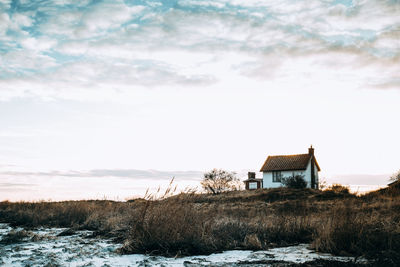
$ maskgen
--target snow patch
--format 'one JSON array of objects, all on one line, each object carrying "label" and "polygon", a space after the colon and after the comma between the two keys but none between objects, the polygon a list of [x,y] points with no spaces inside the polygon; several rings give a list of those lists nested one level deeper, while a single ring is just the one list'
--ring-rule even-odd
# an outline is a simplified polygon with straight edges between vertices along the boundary
[{"label": "snow patch", "polygon": [[[37,237],[20,243],[5,245],[0,245],[0,265],[5,266],[39,266],[50,265],[73,266],[217,266],[221,265],[226,266],[236,266],[241,263],[253,264],[261,266],[266,264],[256,264],[262,261],[266,262],[271,261],[281,261],[291,263],[303,263],[319,259],[341,261],[346,262],[356,260],[352,257],[340,257],[318,253],[309,249],[307,244],[302,244],[295,246],[276,248],[263,251],[236,250],[213,254],[205,256],[195,256],[176,258],[169,258],[158,256],[151,256],[139,254],[127,255],[116,254],[116,250],[122,246],[111,242],[111,240],[91,237],[93,231],[77,231],[73,234],[69,236],[57,236],[67,229],[61,228],[52,228],[50,229],[39,229],[31,232]],[[6,224],[0,224],[0,240],[8,233],[13,230],[17,231],[22,229],[14,229]],[[357,262],[365,262],[365,259],[357,259]]]}]

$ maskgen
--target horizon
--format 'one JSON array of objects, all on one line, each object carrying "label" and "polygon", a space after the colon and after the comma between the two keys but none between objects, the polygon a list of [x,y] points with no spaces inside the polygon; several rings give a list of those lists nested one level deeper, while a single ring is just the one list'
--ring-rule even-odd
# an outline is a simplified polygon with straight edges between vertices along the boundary
[{"label": "horizon", "polygon": [[203,173],[215,168],[239,172],[258,171],[268,155],[303,154],[312,143],[321,170],[319,176],[329,183],[339,182],[346,185],[385,186],[391,175],[400,169],[398,158],[400,146],[398,117],[400,113],[400,4],[395,1],[282,1],[267,3],[245,0],[186,1],[170,0],[161,2],[154,0],[132,1],[16,1],[0,0],[0,201],[7,199],[25,200],[106,197],[124,200],[129,194],[144,195],[145,190],[164,186],[174,175],[182,187],[198,185]]},{"label": "horizon", "polygon": [[[102,200],[125,201],[129,199],[142,198],[149,194],[156,196],[163,194],[167,188],[172,188],[176,187],[175,193],[186,192],[189,190],[194,190],[199,193],[204,192],[200,185],[204,172],[198,171],[174,171],[140,170],[126,169],[124,170],[98,170],[75,172],[40,172],[36,173],[28,172],[4,172],[0,174],[3,178],[0,187],[1,197],[0,201],[54,201],[77,200]],[[340,184],[349,188],[351,192],[361,194],[381,188],[385,187],[389,182],[390,175],[350,175],[346,176],[334,176],[329,180],[322,177],[322,181],[326,182],[325,186],[336,184]],[[247,172],[252,170],[241,170],[236,172],[236,176],[242,181],[247,178]],[[262,172],[256,172],[257,177],[262,177]],[[354,181],[352,184],[347,181]],[[170,184],[173,179],[172,187]]]}]

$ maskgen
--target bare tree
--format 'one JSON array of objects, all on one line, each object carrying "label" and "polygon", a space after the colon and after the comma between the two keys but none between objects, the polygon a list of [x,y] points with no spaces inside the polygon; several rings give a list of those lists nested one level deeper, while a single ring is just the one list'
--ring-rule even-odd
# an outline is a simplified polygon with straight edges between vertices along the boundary
[{"label": "bare tree", "polygon": [[202,181],[201,182],[202,187],[207,191],[211,193],[216,194],[227,191],[236,190],[240,188],[239,182],[240,182],[238,178],[236,177],[236,173],[234,172],[230,172],[220,169],[214,169],[209,172],[206,172]]}]

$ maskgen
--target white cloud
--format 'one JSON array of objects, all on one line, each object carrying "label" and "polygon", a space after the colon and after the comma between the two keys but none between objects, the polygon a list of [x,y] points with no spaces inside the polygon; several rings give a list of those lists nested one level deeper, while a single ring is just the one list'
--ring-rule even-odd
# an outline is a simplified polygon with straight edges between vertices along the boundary
[{"label": "white cloud", "polygon": [[217,1],[194,1],[188,0],[190,1],[184,0],[186,1],[178,1],[179,5],[186,6],[191,6],[191,7],[195,6],[199,6],[214,7],[221,8],[225,7],[225,3],[221,3]]},{"label": "white cloud", "polygon": [[392,30],[386,32],[382,32],[378,37],[372,44],[373,48],[377,49],[378,50],[388,50],[394,53],[399,54],[400,54],[400,24],[398,27]]},{"label": "white cloud", "polygon": [[133,15],[140,13],[145,8],[142,6],[127,7],[123,2],[121,3],[117,3],[113,2],[113,4],[103,3],[96,5],[93,9],[88,12],[85,12],[82,16],[80,23],[83,26],[78,26],[75,30],[77,37],[84,38],[89,38],[96,35],[100,34],[104,34],[108,31],[121,26],[125,22],[129,21]]},{"label": "white cloud", "polygon": [[54,4],[61,6],[72,5],[72,4],[80,6],[85,6],[90,3],[90,0],[80,0],[77,4],[77,1],[73,0],[53,0],[51,1],[55,3]]},{"label": "white cloud", "polygon": [[27,27],[32,25],[32,18],[28,15],[23,14],[19,13],[15,13],[12,18],[13,22],[20,27],[23,26]]},{"label": "white cloud", "polygon": [[9,52],[0,58],[0,64],[8,66],[8,68],[16,70],[27,69],[31,69],[34,73],[39,72],[44,69],[51,67],[56,66],[55,60],[49,56],[43,55],[34,51],[24,51],[22,52],[17,50],[15,51]]},{"label": "white cloud", "polygon": [[10,24],[10,19],[8,14],[6,13],[0,13],[0,35],[5,35],[6,31],[8,28],[9,22]]},{"label": "white cloud", "polygon": [[74,33],[75,29],[80,23],[81,17],[83,16],[83,12],[84,11],[80,10],[72,11],[65,11],[59,14],[51,16],[47,22],[40,25],[38,25],[38,29],[44,34],[50,36],[63,36],[68,39],[74,39]]},{"label": "white cloud", "polygon": [[82,55],[87,54],[88,50],[88,42],[86,41],[71,41],[69,42],[64,42],[60,45],[57,47],[57,51],[58,51],[64,54],[71,55]]},{"label": "white cloud", "polygon": [[22,38],[20,42],[23,47],[30,50],[42,51],[46,51],[54,47],[57,42],[56,40],[47,38],[46,37],[42,38],[38,38],[29,37],[25,38]]}]

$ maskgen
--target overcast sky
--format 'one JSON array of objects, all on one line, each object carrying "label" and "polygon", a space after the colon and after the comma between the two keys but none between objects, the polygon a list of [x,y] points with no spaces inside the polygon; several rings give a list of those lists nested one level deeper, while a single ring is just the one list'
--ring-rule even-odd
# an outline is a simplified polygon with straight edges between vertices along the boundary
[{"label": "overcast sky", "polygon": [[117,177],[120,170],[153,170],[168,171],[172,175],[178,171],[196,171],[200,173],[215,167],[231,170],[259,170],[267,155],[305,153],[312,143],[324,178],[346,176],[351,184],[352,175],[369,175],[383,178],[400,169],[400,1],[358,1],[344,0],[326,1],[258,0],[166,1],[56,1],[0,0],[0,184],[8,185],[24,173],[30,177],[59,173],[67,180],[71,173],[96,174],[96,170],[115,170],[110,176]]}]

